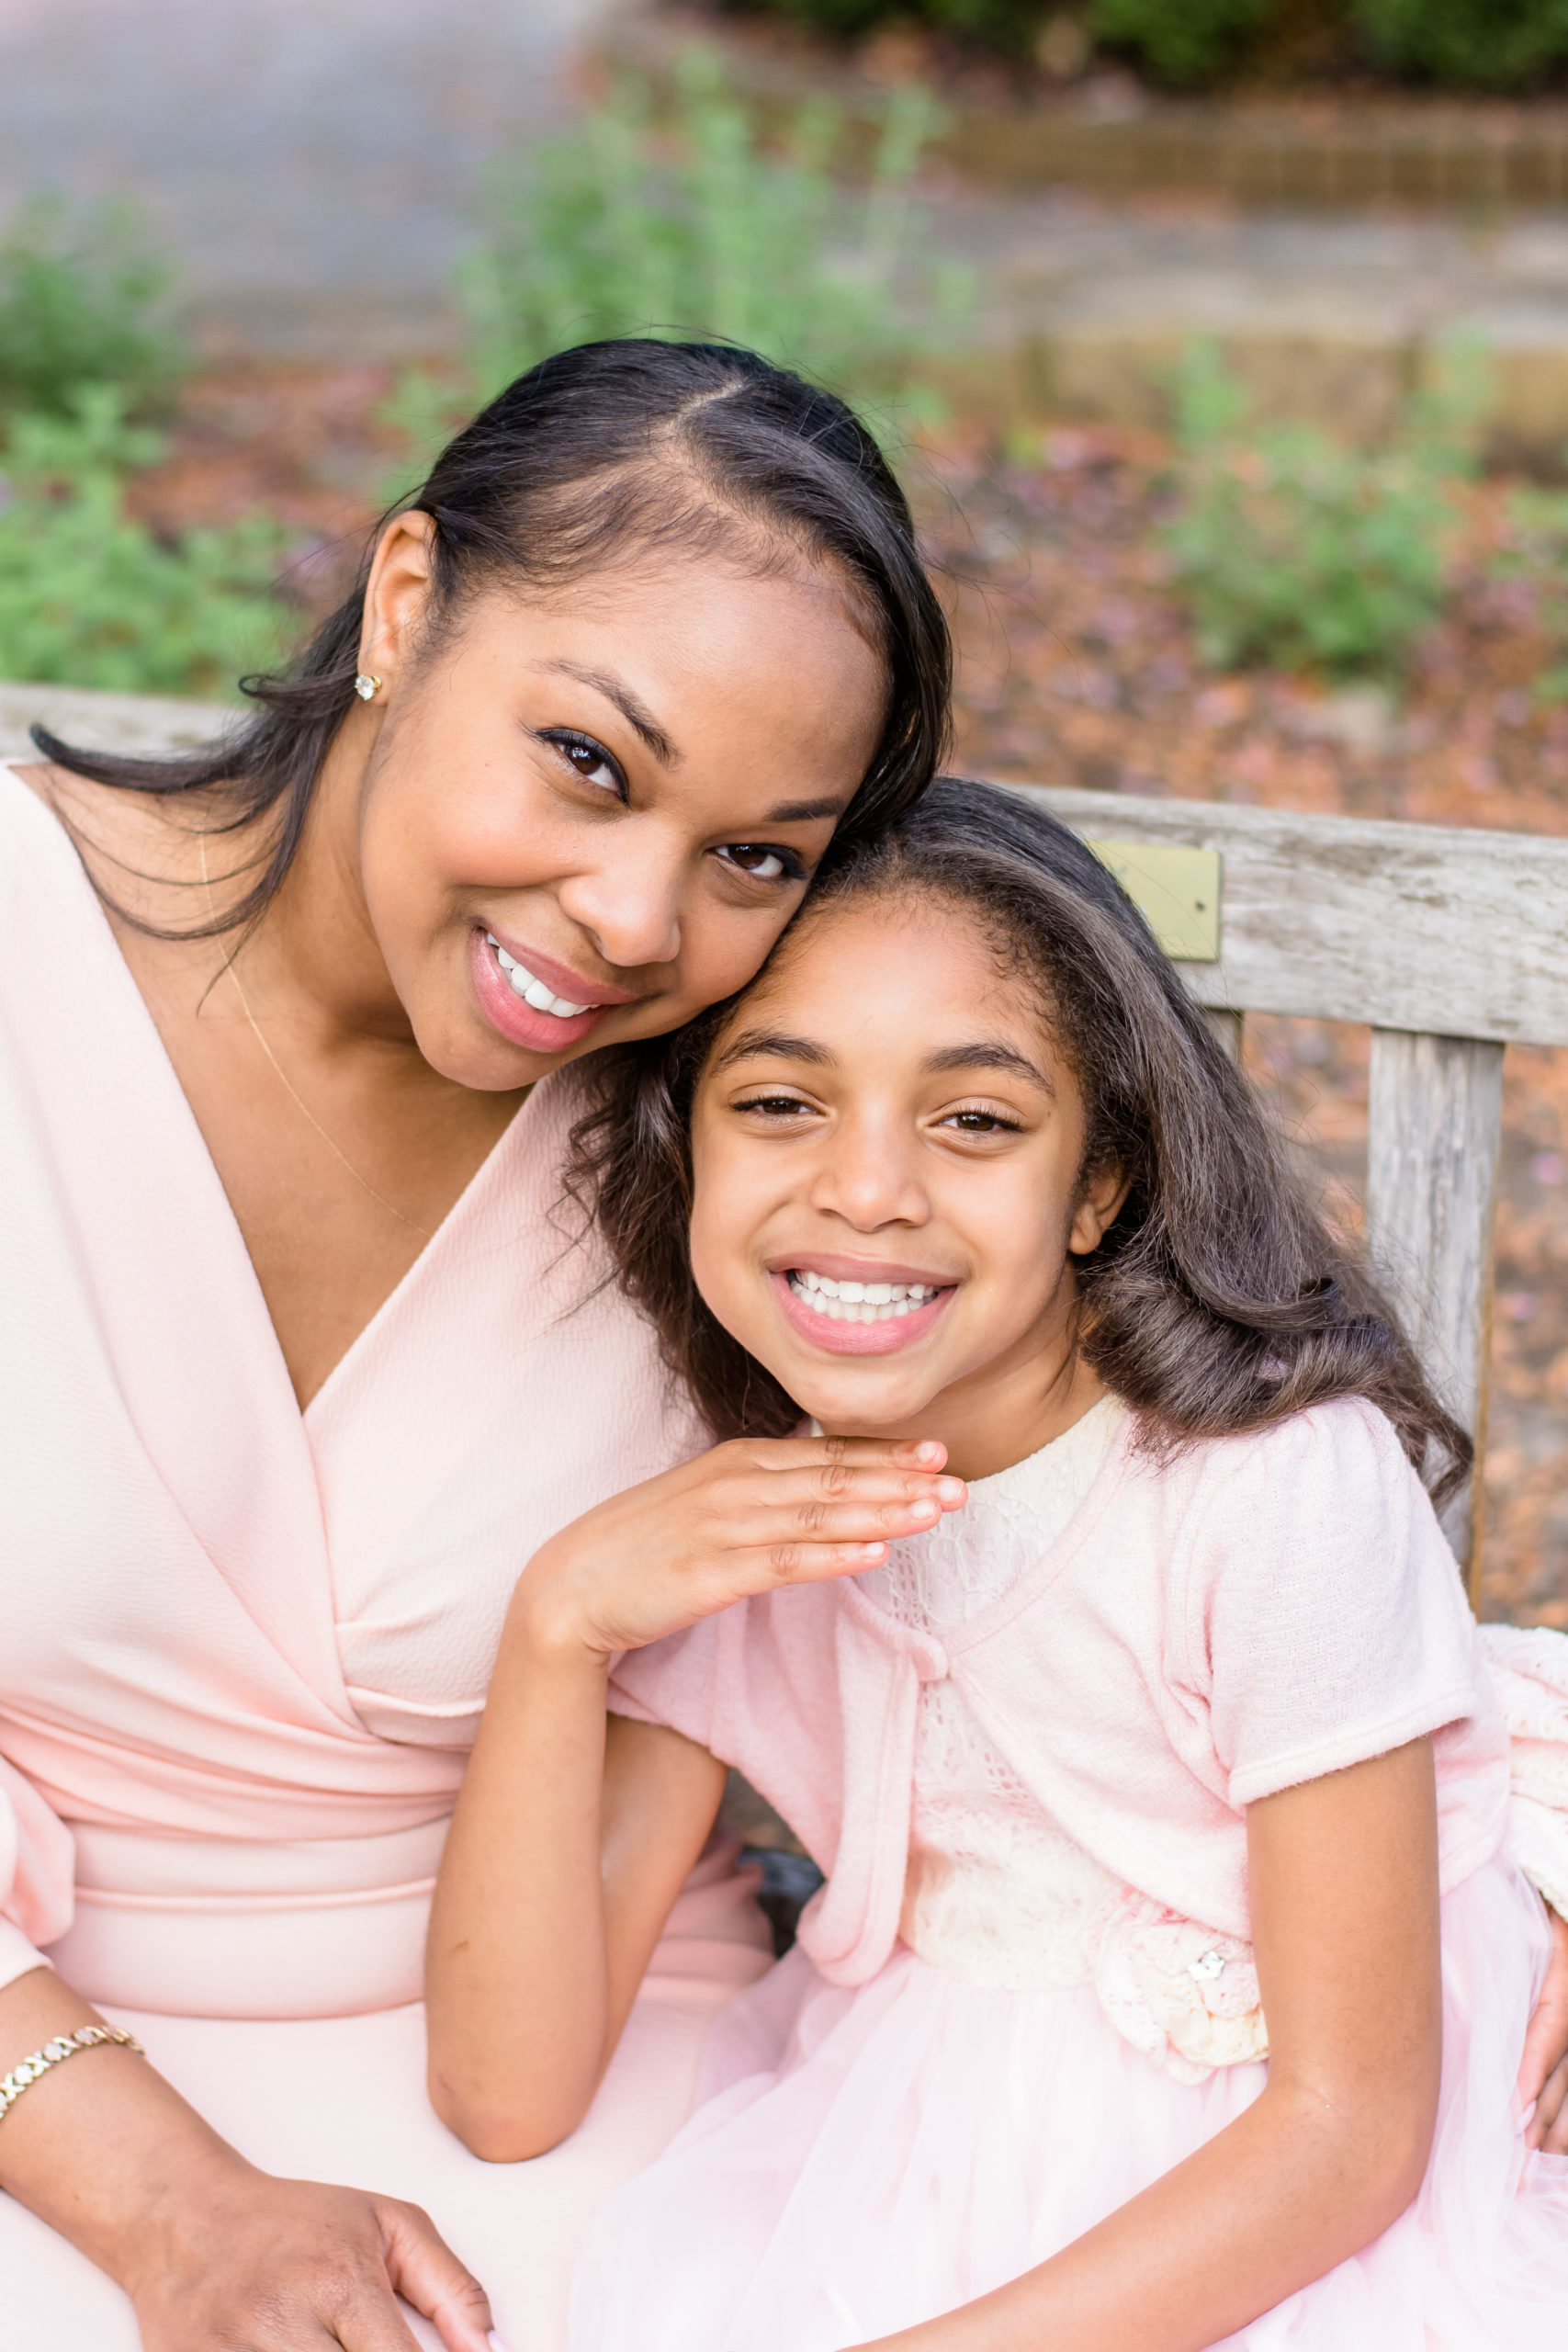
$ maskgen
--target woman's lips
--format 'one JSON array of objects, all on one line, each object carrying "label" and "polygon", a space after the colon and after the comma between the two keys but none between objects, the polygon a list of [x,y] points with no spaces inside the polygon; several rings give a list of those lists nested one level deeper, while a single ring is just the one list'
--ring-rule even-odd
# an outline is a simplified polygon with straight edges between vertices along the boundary
[{"label": "woman's lips", "polygon": [[791,1283],[787,1271],[773,1272],[769,1278],[786,1320],[802,1338],[829,1352],[851,1355],[881,1355],[896,1351],[928,1333],[954,1294],[952,1285],[939,1290],[935,1297],[904,1316],[873,1323],[833,1319],[814,1311]]},{"label": "woman's lips", "polygon": [[553,1056],[572,1048],[588,1037],[605,1013],[615,1008],[612,1003],[593,1004],[576,1014],[565,1018],[533,1007],[513,990],[486,934],[477,929],[470,933],[469,960],[471,980],[479,1009],[491,1026],[509,1042],[534,1053]]}]

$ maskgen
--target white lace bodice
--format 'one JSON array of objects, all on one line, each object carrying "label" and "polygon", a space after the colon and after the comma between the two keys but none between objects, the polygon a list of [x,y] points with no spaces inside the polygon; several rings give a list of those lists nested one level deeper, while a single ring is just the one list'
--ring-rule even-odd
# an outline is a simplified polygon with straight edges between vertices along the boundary
[{"label": "white lace bodice", "polygon": [[[1065,1834],[1021,1784],[951,1680],[922,1686],[916,1738],[913,1814],[901,1930],[904,1940],[930,1963],[967,1983],[1018,1989],[1059,1988],[1089,1981],[1100,1929],[1123,1892],[1118,1880]],[[939,1629],[978,1614],[1037,1562],[1066,1528],[1093,1483],[1126,1417],[1120,1401],[1107,1396],[1058,1439],[1011,1468],[970,1484],[968,1504],[930,1532],[893,1544],[887,1563],[860,1579],[866,1595],[901,1623]]]}]

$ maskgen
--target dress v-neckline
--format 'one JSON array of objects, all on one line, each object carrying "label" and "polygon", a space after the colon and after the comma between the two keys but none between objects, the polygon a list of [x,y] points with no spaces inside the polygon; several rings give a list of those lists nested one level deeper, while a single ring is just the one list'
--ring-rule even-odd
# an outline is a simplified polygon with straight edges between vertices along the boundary
[{"label": "dress v-neckline", "polygon": [[432,1264],[446,1257],[475,1216],[478,1204],[501,1163],[515,1149],[525,1117],[539,1089],[533,1087],[420,1250],[302,1406],[295,1396],[284,1350],[248,1246],[213,1156],[164,1038],[68,831],[45,800],[21,778],[17,761],[6,761],[0,770],[38,813],[62,854],[72,883],[79,889],[86,914],[124,996],[127,1018],[139,1025],[181,1107],[219,1210],[248,1270],[254,1301],[302,1430],[309,1435],[319,1406],[351,1373],[367,1346],[375,1343]]}]

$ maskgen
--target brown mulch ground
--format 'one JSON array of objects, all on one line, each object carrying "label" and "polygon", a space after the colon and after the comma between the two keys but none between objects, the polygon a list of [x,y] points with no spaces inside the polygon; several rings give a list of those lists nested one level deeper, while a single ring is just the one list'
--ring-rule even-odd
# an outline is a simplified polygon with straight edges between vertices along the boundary
[{"label": "brown mulch ground", "polygon": [[[1156,537],[1166,450],[1150,435],[1063,426],[1043,432],[1028,463],[1006,464],[956,429],[911,469],[931,557],[947,585],[961,650],[957,763],[970,773],[1092,787],[1553,833],[1568,832],[1568,707],[1540,708],[1529,689],[1550,650],[1529,595],[1489,581],[1477,561],[1414,666],[1402,705],[1269,674],[1221,678],[1203,671],[1165,578]],[[1506,1064],[1483,1603],[1486,1614],[1568,1625],[1568,1052],[1511,1048]],[[138,502],[150,518],[172,527],[265,507],[298,532],[293,589],[306,608],[321,608],[351,575],[357,537],[398,473],[398,441],[375,416],[390,386],[381,370],[276,368],[213,373],[190,388],[164,467],[142,485]],[[1366,1133],[1366,1033],[1348,1026],[1264,1017],[1247,1023],[1247,1059],[1341,1216],[1358,1221]],[[1471,537],[1478,551],[1495,536],[1504,485],[1485,484],[1473,493]]]}]

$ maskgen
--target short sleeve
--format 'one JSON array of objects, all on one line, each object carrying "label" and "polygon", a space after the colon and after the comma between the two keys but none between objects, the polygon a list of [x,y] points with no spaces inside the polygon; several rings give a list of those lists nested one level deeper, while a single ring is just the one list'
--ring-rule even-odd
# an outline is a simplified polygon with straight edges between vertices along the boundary
[{"label": "short sleeve", "polygon": [[712,1748],[718,1677],[719,1628],[722,1618],[705,1620],[679,1634],[622,1656],[611,1673],[607,1703],[610,1713],[674,1729],[698,1745]]},{"label": "short sleeve", "polygon": [[24,1777],[0,1759],[0,1988],[47,1962],[37,1946],[58,1939],[71,1924],[73,1909],[74,1846],[71,1834]]},{"label": "short sleeve", "polygon": [[1196,1683],[1206,1691],[1213,1740],[1235,1807],[1381,1754],[1473,1714],[1483,1703],[1476,1632],[1454,1560],[1422,1487],[1388,1421],[1362,1399],[1340,1399],[1301,1414],[1257,1437],[1215,1448],[1214,1482],[1202,1481],[1190,1563],[1188,1631]]}]

